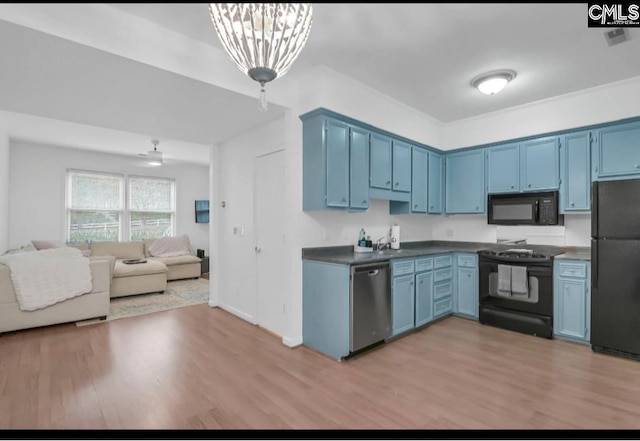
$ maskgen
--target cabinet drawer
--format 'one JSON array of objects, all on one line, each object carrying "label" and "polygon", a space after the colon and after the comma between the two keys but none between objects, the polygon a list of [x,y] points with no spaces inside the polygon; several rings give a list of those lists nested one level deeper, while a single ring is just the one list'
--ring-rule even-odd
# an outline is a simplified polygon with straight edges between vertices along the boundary
[{"label": "cabinet drawer", "polygon": [[563,277],[567,277],[586,278],[587,272],[587,263],[575,262],[558,262],[558,275]]},{"label": "cabinet drawer", "polygon": [[434,318],[452,311],[452,298],[447,298],[436,302],[434,302]]},{"label": "cabinet drawer", "polygon": [[410,274],[414,274],[414,261],[412,260],[408,261],[404,261],[392,262],[392,274],[394,277],[399,275]]},{"label": "cabinet drawer", "polygon": [[450,268],[444,268],[437,270],[434,271],[434,282],[438,282],[446,280],[452,279],[452,268],[448,267]]},{"label": "cabinet drawer", "polygon": [[424,258],[416,259],[415,262],[415,271],[417,272],[428,271],[433,269],[433,258],[429,257],[431,258]]},{"label": "cabinet drawer", "polygon": [[457,263],[458,267],[469,267],[473,268],[477,266],[476,263],[477,256],[469,255],[461,255],[457,256]]},{"label": "cabinet drawer", "polygon": [[451,295],[453,291],[452,286],[452,282],[446,282],[444,283],[438,284],[434,284],[433,289],[433,296],[434,300],[442,298]]},{"label": "cabinet drawer", "polygon": [[441,268],[449,266],[453,265],[452,264],[452,256],[450,255],[447,255],[443,256],[439,256],[434,258],[434,268]]}]

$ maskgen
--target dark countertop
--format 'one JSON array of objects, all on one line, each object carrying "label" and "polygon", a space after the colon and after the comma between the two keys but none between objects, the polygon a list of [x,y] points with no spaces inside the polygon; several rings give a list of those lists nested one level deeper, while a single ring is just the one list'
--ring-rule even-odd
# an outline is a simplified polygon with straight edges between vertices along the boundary
[{"label": "dark countertop", "polygon": [[402,242],[399,251],[391,250],[381,253],[374,252],[368,253],[355,253],[352,246],[323,247],[302,249],[302,259],[349,265],[371,263],[403,258],[408,258],[454,252],[463,252],[474,253],[486,249],[502,251],[515,248],[521,248],[532,249],[536,252],[550,254],[567,259],[590,260],[590,247],[563,247],[544,245],[508,245],[492,243],[473,242],[437,241],[417,241],[415,242]]}]

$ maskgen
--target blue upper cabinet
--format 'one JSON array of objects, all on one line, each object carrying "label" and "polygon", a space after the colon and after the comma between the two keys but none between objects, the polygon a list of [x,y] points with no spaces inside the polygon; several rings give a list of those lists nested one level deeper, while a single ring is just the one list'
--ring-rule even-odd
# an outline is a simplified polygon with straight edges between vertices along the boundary
[{"label": "blue upper cabinet", "polygon": [[433,214],[438,214],[443,212],[443,206],[444,176],[444,163],[442,155],[432,152],[428,152],[428,213]]},{"label": "blue upper cabinet", "polygon": [[520,192],[550,190],[558,189],[560,176],[559,153],[560,145],[559,136],[534,139],[520,143],[512,143],[486,148],[487,164],[487,187],[488,193],[497,193]]},{"label": "blue upper cabinet", "polygon": [[392,150],[392,178],[393,185],[392,190],[395,191],[410,192],[412,183],[411,177],[412,175],[412,147],[409,145],[400,141],[394,140]]},{"label": "blue upper cabinet", "polygon": [[593,174],[596,179],[621,176],[635,175],[640,173],[640,122],[634,122],[615,125],[599,129],[596,133],[593,155]]},{"label": "blue upper cabinet", "polygon": [[491,147],[486,150],[487,162],[487,167],[488,193],[496,193],[515,192],[519,191],[520,159],[520,149],[518,144],[508,144],[499,146]]},{"label": "blue upper cabinet", "polygon": [[559,137],[555,136],[526,141],[522,143],[520,152],[521,160],[520,187],[522,191],[532,191],[551,190],[559,188]]},{"label": "blue upper cabinet", "polygon": [[327,119],[325,129],[326,137],[327,171],[327,199],[326,203],[328,207],[348,207],[349,203],[349,125],[331,119]]},{"label": "blue upper cabinet", "polygon": [[561,170],[560,197],[560,213],[575,211],[590,211],[591,164],[591,134],[587,131],[569,134],[564,135],[560,150]]},{"label": "blue upper cabinet", "polygon": [[382,189],[392,189],[392,184],[391,174],[392,172],[392,142],[390,138],[376,133],[371,133],[370,138],[370,187]]},{"label": "blue upper cabinet", "polygon": [[417,147],[413,147],[412,156],[412,170],[411,175],[412,179],[411,196],[411,211],[415,213],[426,213],[428,200],[427,201],[428,167],[428,152],[425,150]]},{"label": "blue upper cabinet", "polygon": [[462,152],[449,154],[446,157],[446,168],[445,177],[446,181],[445,190],[445,204],[446,213],[484,213],[486,196],[485,187],[485,170],[484,149],[475,149]]},{"label": "blue upper cabinet", "polygon": [[360,128],[352,127],[350,129],[350,208],[368,209],[369,205],[369,132]]},{"label": "blue upper cabinet", "polygon": [[365,211],[369,205],[369,131],[318,112],[314,112],[302,117],[303,125],[303,210],[318,210],[331,209],[347,211]]}]

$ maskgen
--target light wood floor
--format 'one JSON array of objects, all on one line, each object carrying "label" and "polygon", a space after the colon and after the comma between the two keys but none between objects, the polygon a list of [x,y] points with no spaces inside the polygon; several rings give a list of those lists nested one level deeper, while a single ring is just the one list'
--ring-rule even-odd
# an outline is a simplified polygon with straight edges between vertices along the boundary
[{"label": "light wood floor", "polygon": [[201,305],[82,327],[71,324],[0,334],[0,428],[191,429],[399,429],[608,429],[640,429],[640,362],[594,353],[588,346],[524,335],[452,317],[344,362],[338,362],[305,347],[287,348],[278,338],[218,308]]}]

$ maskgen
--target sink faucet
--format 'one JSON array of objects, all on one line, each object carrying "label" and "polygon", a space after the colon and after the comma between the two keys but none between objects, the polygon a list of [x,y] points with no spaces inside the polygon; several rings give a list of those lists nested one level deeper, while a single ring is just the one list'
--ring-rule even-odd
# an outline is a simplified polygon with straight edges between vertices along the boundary
[{"label": "sink faucet", "polygon": [[[386,236],[381,236],[383,237],[378,238],[376,242],[376,249],[377,251],[381,251],[381,242],[384,240],[386,240]],[[389,244],[387,243],[383,246],[385,246],[385,248],[389,248]]]}]

